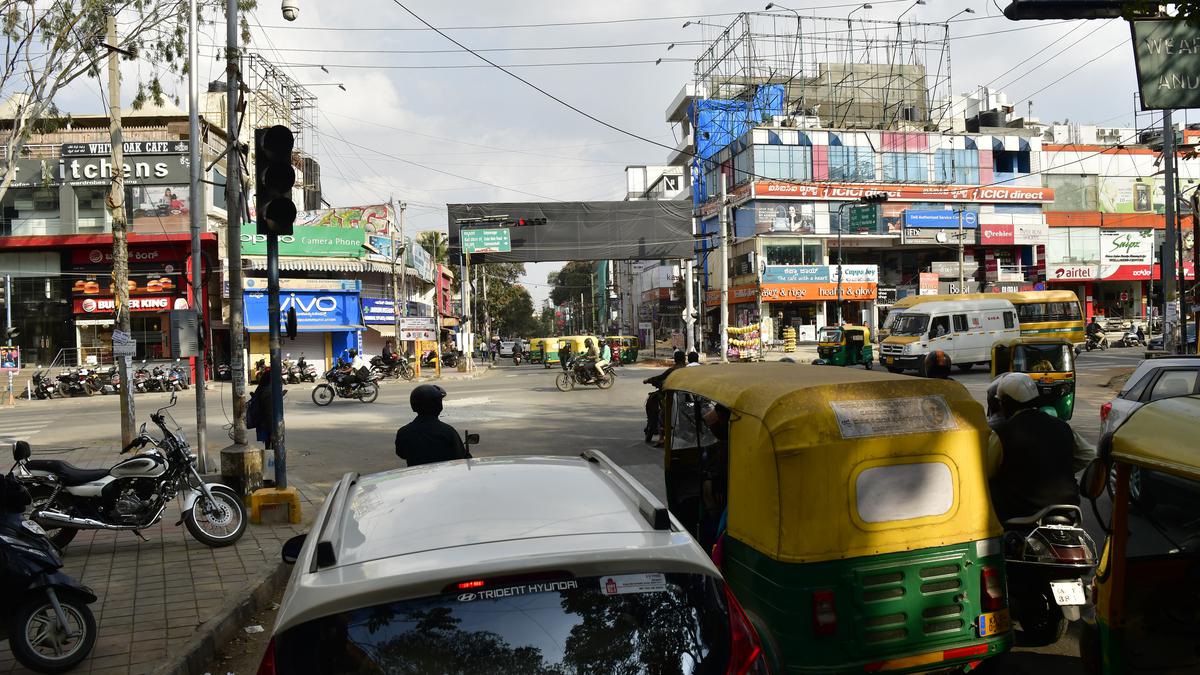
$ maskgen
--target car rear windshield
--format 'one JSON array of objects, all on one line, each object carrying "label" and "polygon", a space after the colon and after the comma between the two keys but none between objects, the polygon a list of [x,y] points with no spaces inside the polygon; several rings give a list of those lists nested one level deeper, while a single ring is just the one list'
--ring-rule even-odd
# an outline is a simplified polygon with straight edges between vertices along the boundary
[{"label": "car rear windshield", "polygon": [[1019,372],[1065,372],[1072,371],[1074,367],[1073,350],[1070,345],[1050,344],[1039,345],[1027,344],[1017,346],[1014,353],[1013,370]]},{"label": "car rear windshield", "polygon": [[706,575],[647,573],[537,581],[483,586],[432,597],[371,606],[317,619],[282,632],[275,639],[278,673],[400,673],[554,675],[601,673],[680,675],[725,673],[729,657],[730,629],[722,582]]}]

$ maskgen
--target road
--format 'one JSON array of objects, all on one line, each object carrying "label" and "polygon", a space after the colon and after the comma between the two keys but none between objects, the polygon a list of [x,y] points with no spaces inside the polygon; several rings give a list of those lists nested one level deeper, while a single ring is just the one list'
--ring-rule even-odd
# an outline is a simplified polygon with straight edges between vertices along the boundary
[{"label": "road", "polygon": [[[443,382],[448,393],[443,418],[459,430],[482,434],[482,443],[471,450],[477,456],[521,454],[575,455],[588,447],[602,450],[661,496],[665,492],[661,472],[661,451],[643,443],[645,379],[658,369],[625,367],[613,389],[602,391],[592,387],[562,393],[553,386],[557,370],[528,365],[516,368],[509,362],[476,379]],[[392,449],[395,430],[413,417],[407,402],[413,383],[386,382],[375,404],[340,399],[324,409],[314,405],[310,397],[312,385],[290,385],[285,400],[289,472],[317,486],[329,486],[346,471],[375,472],[404,466]],[[16,436],[31,441],[36,456],[70,460],[73,450],[98,443],[113,445],[119,443],[118,402],[114,395],[89,398],[24,402],[14,408],[0,409],[0,438]],[[1116,392],[1103,386],[1114,374],[1134,368],[1140,359],[1141,351],[1115,349],[1100,353],[1085,353],[1078,357],[1079,380],[1074,428],[1094,443],[1099,431],[1099,406]],[[1073,672],[1077,648],[1071,635],[1053,646],[1015,655],[1003,668],[1011,673]],[[228,441],[227,426],[231,412],[229,384],[220,383],[208,392],[209,447],[213,458]],[[195,406],[192,391],[184,391],[173,413],[191,440],[195,438]],[[953,375],[982,403],[989,376],[984,370]],[[146,420],[153,409],[166,404],[168,394],[147,394],[136,397],[138,420]]]}]

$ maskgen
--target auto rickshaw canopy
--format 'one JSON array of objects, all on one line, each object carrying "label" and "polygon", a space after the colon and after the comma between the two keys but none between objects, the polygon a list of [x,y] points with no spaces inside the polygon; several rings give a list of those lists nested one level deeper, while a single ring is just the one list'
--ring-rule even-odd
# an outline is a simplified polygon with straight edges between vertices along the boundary
[{"label": "auto rickshaw canopy", "polygon": [[1161,399],[1140,407],[1112,436],[1112,456],[1114,460],[1200,482],[1200,457],[1197,453],[1197,430],[1200,426],[1200,395],[1192,395]]},{"label": "auto rickshaw canopy", "polygon": [[702,397],[730,409],[728,511],[728,534],[772,558],[787,562],[815,562],[906,551],[988,539],[1002,534],[988,497],[984,460],[989,431],[981,407],[961,384],[951,380],[914,378],[885,373],[803,365],[781,368],[778,364],[758,363],[674,370],[667,379],[663,389]]},{"label": "auto rickshaw canopy", "polygon": [[818,344],[839,345],[845,345],[850,341],[859,346],[870,342],[870,330],[867,326],[851,325],[827,326],[822,328],[818,336]]}]

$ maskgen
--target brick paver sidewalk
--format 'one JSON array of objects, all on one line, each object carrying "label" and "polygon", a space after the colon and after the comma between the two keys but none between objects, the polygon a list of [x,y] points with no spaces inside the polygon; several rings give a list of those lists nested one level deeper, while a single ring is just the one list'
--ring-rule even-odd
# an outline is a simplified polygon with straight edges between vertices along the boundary
[{"label": "brick paver sidewalk", "polygon": [[[93,589],[99,600],[90,606],[98,622],[98,638],[90,657],[71,673],[106,675],[146,673],[178,656],[185,643],[230,600],[247,596],[254,580],[280,563],[279,551],[284,541],[306,529],[305,525],[250,525],[236,545],[214,549],[197,542],[182,525],[174,525],[179,519],[179,499],[169,505],[160,523],[142,532],[149,541],[143,541],[130,531],[81,531],[65,550],[64,571]],[[119,446],[101,445],[60,453],[34,453],[35,458],[62,459],[85,468],[105,468],[119,461]],[[294,484],[302,494],[304,519],[310,522],[325,492],[306,484]],[[13,658],[7,642],[0,643],[0,673],[30,673]]]}]

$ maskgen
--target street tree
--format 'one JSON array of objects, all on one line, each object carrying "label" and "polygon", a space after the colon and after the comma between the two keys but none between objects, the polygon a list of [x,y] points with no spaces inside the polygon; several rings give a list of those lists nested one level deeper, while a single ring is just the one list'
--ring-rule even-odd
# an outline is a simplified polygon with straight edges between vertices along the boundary
[{"label": "street tree", "polygon": [[449,260],[449,242],[447,236],[439,231],[431,230],[418,233],[417,242],[430,256],[435,264],[447,265]]},{"label": "street tree", "polygon": [[[124,59],[139,62],[139,79],[132,105],[136,109],[150,102],[160,105],[166,101],[164,82],[171,83],[187,72],[187,43],[188,3],[177,0],[0,0],[0,27],[6,40],[0,72],[0,103],[4,103],[0,131],[3,146],[1,159],[0,202],[15,179],[17,162],[34,133],[51,132],[65,125],[70,118],[56,106],[56,98],[68,86],[84,77],[99,78],[110,47],[118,48]],[[106,21],[110,15],[120,20],[120,36],[116,45],[105,45]],[[201,17],[224,10],[225,0],[198,0]],[[257,0],[238,0],[241,10],[248,11],[257,6]],[[249,42],[248,25],[243,17],[243,40]]]},{"label": "street tree", "polygon": [[[487,293],[486,311],[491,320],[491,330],[493,335],[532,337],[538,329],[538,323],[534,313],[533,301],[527,290],[519,282],[525,271],[524,265],[520,263],[491,263],[482,266],[481,277],[486,279]],[[481,303],[484,297],[480,293],[477,298]]]}]

